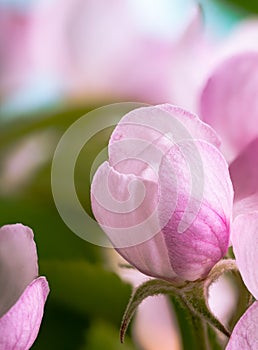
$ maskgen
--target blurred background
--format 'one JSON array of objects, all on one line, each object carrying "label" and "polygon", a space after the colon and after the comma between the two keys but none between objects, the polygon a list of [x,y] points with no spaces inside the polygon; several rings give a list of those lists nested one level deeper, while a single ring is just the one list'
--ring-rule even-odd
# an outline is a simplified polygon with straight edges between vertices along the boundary
[{"label": "blurred background", "polygon": [[[54,203],[51,190],[51,161],[60,137],[73,122],[89,111],[110,103],[131,101],[152,104],[168,102],[181,105],[195,111],[198,92],[213,62],[215,49],[228,38],[241,21],[258,13],[257,2],[238,0],[227,1],[211,0],[195,1],[183,0],[0,0],[0,225],[20,222],[33,228],[38,249],[40,272],[48,278],[51,290],[39,336],[32,349],[64,350],[135,349],[153,350],[136,334],[130,331],[124,345],[119,344],[119,329],[121,318],[131,292],[131,286],[117,274],[113,256],[108,250],[84,241],[71,232],[60,217]],[[112,129],[97,134],[84,147],[76,164],[75,181],[78,196],[85,210],[90,213],[89,195],[91,166],[98,153],[106,146]],[[193,349],[191,336],[187,329],[187,323],[179,313],[178,323],[184,331],[183,344],[185,349]]]}]

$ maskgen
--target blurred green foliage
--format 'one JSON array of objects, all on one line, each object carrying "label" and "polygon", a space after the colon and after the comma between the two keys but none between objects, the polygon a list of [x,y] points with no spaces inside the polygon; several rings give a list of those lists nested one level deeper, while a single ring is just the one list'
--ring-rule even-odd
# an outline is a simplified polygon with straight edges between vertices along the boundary
[{"label": "blurred green foliage", "polygon": [[216,0],[219,4],[223,4],[224,3],[228,5],[232,5],[238,7],[239,7],[239,9],[252,13],[257,14],[258,12],[258,2],[255,0],[250,0],[248,1],[244,0]]},{"label": "blurred green foliage", "polygon": [[[30,136],[46,130],[52,130],[56,136],[55,141],[51,149],[48,162],[39,168],[27,184],[15,191],[0,191],[0,226],[9,223],[20,222],[29,226],[34,230],[38,251],[39,258],[40,274],[47,276],[51,291],[46,304],[45,313],[40,333],[32,349],[37,350],[97,350],[101,349],[110,350],[137,350],[137,348],[128,334],[124,345],[119,344],[119,328],[123,313],[131,293],[131,287],[123,282],[109,269],[104,257],[104,248],[86,242],[78,237],[64,224],[57,211],[52,197],[51,186],[51,162],[57,143],[64,132],[72,123],[91,109],[88,107],[79,109],[65,109],[56,113],[44,114],[1,123],[0,134],[0,175],[4,168],[4,162],[9,151],[23,140]],[[94,140],[90,140],[82,150],[77,162],[75,172],[75,183],[78,196],[85,210],[91,214],[89,196],[90,180],[89,175],[92,164],[97,154],[107,145],[112,129],[106,129],[97,134]],[[173,300],[183,338],[184,350],[198,350],[198,338],[191,328],[192,326],[189,314],[177,301]]]},{"label": "blurred green foliage", "polygon": [[135,348],[130,340],[127,339],[126,344],[120,344],[117,329],[108,323],[101,322],[96,320],[85,335],[85,345],[79,349],[82,350],[98,350],[103,349],[103,344],[105,344],[105,349],[120,350],[134,350]]},{"label": "blurred green foliage", "polygon": [[[5,191],[0,193],[0,224],[21,222],[31,227],[34,231],[39,257],[40,274],[47,276],[51,290],[46,306],[45,313],[39,336],[32,349],[67,350],[86,349],[120,349],[119,328],[122,315],[131,292],[131,287],[125,284],[111,271],[107,268],[103,256],[103,249],[81,239],[69,230],[60,217],[54,204],[51,189],[51,162],[55,148],[60,138],[67,128],[77,119],[89,111],[89,107],[72,110],[63,110],[57,113],[32,116],[1,123],[0,134],[0,172],[4,167],[4,162],[8,152],[25,139],[30,136],[46,130],[54,131],[57,136],[48,162],[37,171],[27,184],[17,191]],[[89,211],[89,170],[94,157],[107,143],[111,130],[107,134],[103,133],[90,143],[90,153],[86,145],[75,172],[75,180],[78,193],[84,207]],[[124,349],[128,350],[135,348],[128,343]]]}]

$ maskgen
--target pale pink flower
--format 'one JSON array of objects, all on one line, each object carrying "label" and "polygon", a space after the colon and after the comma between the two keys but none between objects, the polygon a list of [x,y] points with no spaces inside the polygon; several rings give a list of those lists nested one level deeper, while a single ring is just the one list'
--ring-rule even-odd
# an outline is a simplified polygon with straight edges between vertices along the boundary
[{"label": "pale pink flower", "polygon": [[252,51],[248,51],[233,56],[224,61],[212,72],[203,89],[201,94],[200,105],[200,115],[203,120],[208,123],[218,132],[222,139],[222,150],[229,162],[232,162],[245,147],[258,136],[258,52]]},{"label": "pale pink flower", "polygon": [[[71,97],[81,99],[86,102],[97,100],[121,100],[125,99],[156,103],[169,100],[173,94],[171,86],[178,73],[177,62],[189,61],[189,52],[185,46],[186,42],[185,31],[195,40],[202,37],[202,30],[196,30],[192,33],[188,32],[188,26],[192,26],[192,21],[196,22],[196,17],[200,18],[198,10],[192,5],[193,14],[181,32],[176,35],[177,25],[172,28],[169,36],[159,36],[144,30],[141,16],[132,7],[129,0],[120,1],[116,0],[88,0],[64,1],[56,0],[52,2],[40,1],[36,7],[34,18],[33,42],[39,42],[34,53],[37,62],[41,62],[44,69],[52,72],[61,82],[66,94]],[[154,5],[152,1],[146,11],[150,11]],[[198,43],[198,48],[194,44],[196,53],[202,44]],[[180,67],[182,74],[185,70]],[[177,51],[181,52],[180,58]],[[181,22],[185,22],[183,17]]]},{"label": "pale pink flower", "polygon": [[[16,10],[3,8],[0,19],[5,34],[0,39],[0,51],[3,57],[0,87],[3,94],[8,96],[27,88],[48,83],[54,85],[65,98],[77,99],[86,104],[101,100],[133,100],[151,103],[159,103],[169,101],[190,108],[195,105],[196,95],[202,82],[204,62],[211,53],[210,39],[205,34],[200,10],[193,1],[185,15],[176,23],[172,22],[165,36],[144,29],[144,17],[132,5],[130,0],[112,0],[108,1],[100,0],[62,0],[48,1],[40,0],[30,5],[28,12],[21,13]],[[145,12],[151,12],[158,0],[151,2]]]},{"label": "pale pink flower", "polygon": [[[258,211],[250,212],[252,213],[239,215],[234,222],[232,240],[236,261],[245,284],[254,297],[258,300],[258,278],[256,265],[257,263],[258,235]],[[227,346],[227,350],[252,349],[256,349],[258,346],[258,330],[257,326],[258,322],[258,303],[256,300],[248,309],[240,319],[234,328],[232,335]]]},{"label": "pale pink flower", "polygon": [[[254,53],[258,54],[258,18],[250,18],[239,23],[230,34],[222,39],[218,39],[211,33],[206,30],[200,11],[196,13],[185,32],[179,39],[174,49],[171,59],[171,65],[168,71],[170,78],[170,93],[168,97],[168,101],[181,106],[197,113],[206,122],[211,124],[224,138],[223,121],[231,107],[231,96],[236,86],[241,85],[241,95],[243,89],[249,89],[252,94],[252,86],[244,87],[243,80],[248,80],[250,85],[256,86],[257,66],[253,63],[248,62],[251,58],[246,58],[247,63],[242,63],[249,54]],[[227,159],[232,160],[235,155],[230,148],[231,144],[228,145],[228,140],[222,139],[226,142],[222,146],[223,153],[225,152]],[[249,65],[249,71],[253,71],[254,75],[252,82],[248,74],[248,67],[244,72],[243,67],[244,64]],[[220,110],[226,105],[222,112]],[[222,100],[218,100],[220,95]]]},{"label": "pale pink flower", "polygon": [[150,297],[144,300],[139,306],[136,312],[136,315],[133,326],[133,331],[135,342],[140,345],[140,348],[147,350],[154,350],[158,349],[167,350],[173,349],[174,350],[178,350],[182,349],[180,337],[180,332],[171,305],[167,296],[159,295],[154,297]]},{"label": "pale pink flower", "polygon": [[237,288],[230,278],[229,280],[228,276],[222,275],[220,278],[209,287],[208,299],[208,303],[211,311],[223,325],[227,325],[232,317],[237,306],[238,292]]},{"label": "pale pink flower", "polygon": [[175,42],[171,51],[170,64],[166,72],[167,78],[164,80],[167,80],[167,92],[165,97],[165,101],[182,107],[194,112],[198,111],[200,90],[203,88],[203,85],[210,73],[216,50],[216,44],[212,35],[206,30],[201,9],[196,7],[191,20],[183,33]]},{"label": "pale pink flower", "polygon": [[[255,266],[255,258],[257,249],[258,207],[258,187],[257,183],[258,173],[258,76],[258,23],[257,19],[244,22],[227,40],[220,53],[220,58],[208,78],[200,95],[200,114],[203,120],[211,125],[220,134],[222,141],[222,150],[230,165],[229,170],[234,189],[234,215],[233,227],[231,231],[231,239],[237,263],[244,282],[251,293],[257,300],[258,294],[258,279]],[[236,325],[228,344],[227,350],[250,349],[256,349],[258,345],[257,330],[258,310],[256,301],[245,313]]]},{"label": "pale pink flower", "polygon": [[3,350],[17,349],[18,350],[28,350],[32,345],[37,337],[43,315],[44,305],[49,291],[49,287],[45,277],[38,277],[38,268],[36,246],[33,237],[33,233],[31,229],[20,224],[14,225],[7,225],[0,228],[0,261],[1,265],[0,276],[1,281],[0,286],[0,348]]},{"label": "pale pink flower", "polygon": [[[258,173],[258,138],[256,138],[245,148],[230,166],[231,177],[235,191],[234,204],[234,219],[231,236],[236,261],[244,282],[246,286],[255,298],[258,299],[258,278],[256,266],[256,258],[258,246],[258,187],[257,183]],[[249,349],[256,349],[258,345],[257,330],[258,310],[256,301],[244,314],[238,322],[234,329],[228,345],[227,350]]]},{"label": "pale pink flower", "polygon": [[95,216],[117,250],[123,257],[143,273],[170,281],[195,280],[206,276],[210,270],[226,253],[228,246],[232,209],[233,194],[227,164],[217,147],[219,143],[216,133],[196,116],[177,107],[169,105],[162,105],[154,107],[140,108],[129,113],[121,120],[112,135],[109,144],[109,161],[102,164],[96,172],[92,185],[92,207]]},{"label": "pale pink flower", "polygon": [[29,36],[31,29],[30,15],[9,9],[0,4],[0,24],[1,28],[0,39],[0,54],[1,58],[0,73],[0,93],[1,97],[5,97],[17,90],[22,88],[28,80],[32,67]]}]

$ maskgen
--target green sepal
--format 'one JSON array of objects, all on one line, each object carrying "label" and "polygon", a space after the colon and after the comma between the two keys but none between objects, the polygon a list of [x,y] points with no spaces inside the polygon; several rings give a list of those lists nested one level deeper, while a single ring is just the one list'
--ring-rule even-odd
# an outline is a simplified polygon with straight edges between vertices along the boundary
[{"label": "green sepal", "polygon": [[231,333],[211,312],[207,302],[206,291],[204,286],[205,284],[203,281],[198,284],[196,282],[194,288],[190,289],[189,291],[185,291],[181,296],[185,303],[192,312],[201,319],[206,321],[212,326],[216,328],[229,338]]},{"label": "green sepal", "polygon": [[182,298],[191,311],[198,316],[220,331],[229,338],[231,333],[212,313],[209,307],[208,303],[208,299],[209,289],[212,284],[218,280],[221,276],[227,272],[238,272],[238,269],[235,260],[231,259],[223,259],[218,262],[213,268],[205,279],[189,283],[182,294]]},{"label": "green sepal", "polygon": [[178,289],[170,283],[162,280],[154,279],[146,282],[139,286],[133,293],[130,299],[124,314],[123,317],[120,329],[120,340],[122,344],[129,324],[136,310],[136,309],[143,300],[150,296],[153,296],[161,294],[178,295]]},{"label": "green sepal", "polygon": [[[120,332],[120,339],[123,344],[124,338],[129,324],[139,304],[147,297],[162,294],[170,295],[180,302],[182,307],[190,312],[193,328],[197,323],[199,328],[205,329],[202,341],[204,348],[207,346],[207,327],[208,325],[218,330],[228,337],[231,335],[230,330],[217,319],[212,313],[208,304],[209,287],[215,282],[224,274],[230,272],[234,275],[239,273],[235,260],[231,259],[225,259],[218,262],[213,268],[205,279],[202,279],[191,282],[186,282],[179,286],[178,284],[169,282],[163,280],[155,279],[150,280],[144,283],[134,291],[128,304],[123,317]],[[249,295],[244,298],[248,301],[244,304],[250,303]]]}]

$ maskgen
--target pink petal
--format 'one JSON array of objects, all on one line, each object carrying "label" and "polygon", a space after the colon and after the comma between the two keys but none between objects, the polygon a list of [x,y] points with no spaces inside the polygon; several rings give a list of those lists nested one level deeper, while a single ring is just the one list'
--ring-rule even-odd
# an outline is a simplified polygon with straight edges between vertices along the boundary
[{"label": "pink petal", "polygon": [[247,214],[248,214],[254,211],[258,210],[258,193],[256,193],[252,195],[244,198],[240,200],[238,200],[234,202],[233,212],[233,216],[235,219],[238,215]]},{"label": "pink petal", "polygon": [[49,290],[47,281],[44,277],[40,277],[30,283],[19,299],[5,315],[0,318],[0,348],[3,350],[28,350],[34,342],[38,334],[41,322],[43,316],[44,306]]},{"label": "pink petal", "polygon": [[[159,172],[160,188],[159,210],[161,222],[163,224],[168,216],[170,221],[164,226],[163,230],[171,264],[174,271],[182,278],[188,280],[194,280],[205,276],[218,260],[222,258],[227,251],[229,238],[233,197],[232,185],[230,180],[227,163],[217,148],[203,141],[191,141],[173,147],[163,159]],[[166,218],[162,219],[165,214]]]},{"label": "pink petal", "polygon": [[[40,63],[42,71],[57,77],[68,94],[74,98],[82,98],[91,101],[95,99],[113,99],[117,96],[119,99],[149,101],[160,101],[166,92],[167,77],[166,72],[170,64],[171,50],[171,42],[167,40],[158,40],[153,35],[143,32],[141,17],[138,12],[132,10],[131,2],[127,0],[120,2],[116,0],[107,1],[101,0],[96,1],[68,0],[64,1],[56,0],[48,3],[44,1],[36,2],[35,27],[32,35],[33,39],[35,60]],[[45,42],[44,48],[39,43]]]},{"label": "pink petal", "polygon": [[258,348],[258,302],[255,302],[245,313],[240,319],[234,328],[233,332],[231,336],[228,344],[225,350],[254,350]]},{"label": "pink petal", "polygon": [[91,195],[92,207],[95,217],[109,237],[112,243],[123,257],[142,272],[148,275],[168,279],[174,279],[175,275],[170,265],[163,236],[160,232],[160,224],[157,215],[157,211],[158,187],[157,183],[129,174],[120,174],[105,162],[100,167],[97,171],[92,182]]},{"label": "pink petal", "polygon": [[182,349],[181,345],[180,334],[175,317],[174,317],[172,308],[166,296],[162,295],[157,295],[159,296],[146,298],[138,308],[134,322],[133,331],[135,339],[142,349],[153,350],[161,349],[164,350],[177,350]]},{"label": "pink petal", "polygon": [[258,271],[256,267],[257,265],[258,238],[258,211],[251,213],[237,216],[234,221],[233,225],[232,240],[234,253],[235,255],[237,264],[244,282],[250,292],[254,295],[257,300],[258,296]]},{"label": "pink petal", "polygon": [[0,50],[1,62],[0,73],[1,77],[0,86],[1,95],[8,97],[9,94],[15,92],[15,90],[20,89],[26,82],[32,71],[32,65],[30,53],[30,44],[29,35],[31,28],[31,17],[30,13],[27,13],[6,7],[1,4],[0,15],[0,25],[1,29],[0,38]]},{"label": "pink petal", "polygon": [[236,309],[239,297],[239,292],[234,284],[233,284],[231,279],[227,275],[223,275],[209,287],[208,303],[212,313],[218,318],[223,325],[227,325],[230,320]]},{"label": "pink petal", "polygon": [[196,112],[198,111],[198,103],[197,103],[200,90],[210,69],[210,65],[214,55],[215,48],[210,36],[209,37],[205,31],[205,21],[203,17],[203,12],[200,6],[196,6],[195,11],[193,15],[192,20],[186,28],[183,34],[176,43],[173,49],[170,66],[167,72],[169,79],[169,97],[167,100],[177,105],[179,105],[189,110]]},{"label": "pink petal", "polygon": [[36,246],[33,239],[33,233],[31,229],[21,224],[14,225],[9,225],[3,226],[0,230],[0,267],[1,265],[0,274],[0,317],[8,311],[12,305],[16,302],[30,282],[34,280],[38,275],[38,270]]},{"label": "pink petal", "polygon": [[235,193],[234,201],[237,201],[246,197],[248,197],[258,193],[258,180],[257,182],[258,176],[258,138],[255,138],[234,161],[230,166],[230,173]]},{"label": "pink petal", "polygon": [[[178,107],[167,104],[150,107],[144,107],[132,111],[123,117],[115,129],[111,137],[109,144],[109,154],[110,164],[117,170],[124,173],[131,173],[152,179],[157,181],[158,169],[163,155],[175,144],[187,139],[202,139],[219,147],[220,143],[218,137],[214,130],[200,120],[197,116]],[[150,168],[156,176],[150,173]]]},{"label": "pink petal", "polygon": [[[145,274],[169,280],[196,279],[204,276],[225,253],[228,246],[229,227],[231,219],[233,193],[226,162],[215,146],[220,144],[215,132],[207,125],[200,121],[198,117],[180,108],[169,105],[160,106],[140,108],[129,113],[122,119],[111,136],[109,147],[110,165],[106,162],[100,167],[95,175],[92,186],[92,206],[95,217],[121,255]],[[186,223],[188,228],[180,231]]]},{"label": "pink petal", "polygon": [[216,68],[208,80],[202,92],[200,102],[200,112],[202,119],[213,127],[219,134],[222,138],[222,145],[223,151],[229,161],[232,161],[254,138],[258,136],[258,59],[258,53],[254,52],[246,52],[232,57],[226,60]]},{"label": "pink petal", "polygon": [[258,51],[258,43],[257,39],[258,35],[258,22],[257,18],[253,17],[254,18],[248,17],[245,19],[238,23],[238,24],[230,34],[219,47],[218,57],[215,58],[218,60],[218,58],[221,60],[239,53],[254,51]]}]

